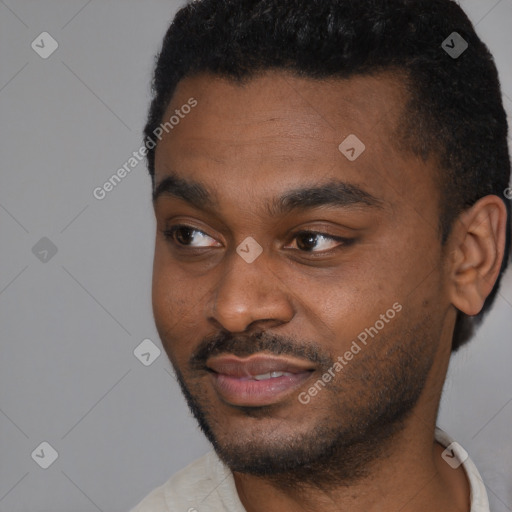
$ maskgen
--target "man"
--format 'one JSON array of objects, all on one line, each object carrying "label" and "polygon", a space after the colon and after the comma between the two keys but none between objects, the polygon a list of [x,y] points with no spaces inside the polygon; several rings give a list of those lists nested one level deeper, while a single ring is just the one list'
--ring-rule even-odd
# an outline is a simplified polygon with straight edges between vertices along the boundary
[{"label": "man", "polygon": [[510,240],[510,205],[503,197],[511,176],[506,123],[494,60],[457,4],[449,0],[198,0],[179,10],[164,40],[155,71],[154,95],[145,132],[157,225],[153,287],[153,307],[157,328],[187,402],[215,450],[188,466],[143,500],[134,512],[200,511],[260,512],[265,511],[489,511],[485,489],[477,470],[460,445],[434,426],[450,354],[470,339],[474,328],[491,305],[507,263]]}]

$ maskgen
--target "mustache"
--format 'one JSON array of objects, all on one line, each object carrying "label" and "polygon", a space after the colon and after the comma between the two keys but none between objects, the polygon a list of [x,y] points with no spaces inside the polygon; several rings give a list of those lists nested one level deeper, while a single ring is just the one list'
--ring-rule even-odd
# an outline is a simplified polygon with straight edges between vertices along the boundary
[{"label": "mustache", "polygon": [[332,358],[317,343],[298,341],[290,337],[280,336],[263,331],[249,335],[233,335],[228,332],[222,332],[203,339],[189,360],[190,367],[195,370],[205,369],[207,360],[212,357],[221,354],[230,354],[240,357],[245,357],[262,352],[266,352],[276,355],[288,355],[307,360],[327,368],[334,364]]}]

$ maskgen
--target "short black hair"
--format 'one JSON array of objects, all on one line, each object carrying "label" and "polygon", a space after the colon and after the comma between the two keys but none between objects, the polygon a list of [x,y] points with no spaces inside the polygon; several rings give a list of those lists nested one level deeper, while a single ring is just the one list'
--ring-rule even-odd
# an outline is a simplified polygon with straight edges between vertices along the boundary
[{"label": "short black hair", "polygon": [[[300,77],[316,79],[343,78],[389,71],[401,75],[410,94],[399,130],[402,149],[410,151],[423,159],[434,158],[437,163],[442,200],[439,227],[441,243],[445,244],[457,216],[483,196],[494,194],[501,197],[507,208],[507,238],[505,255],[498,279],[479,314],[471,317],[458,310],[452,342],[453,352],[469,340],[494,301],[509,259],[511,230],[511,204],[503,197],[510,180],[510,160],[507,142],[507,121],[502,101],[498,74],[492,55],[477,35],[467,16],[454,0],[195,0],[179,10],[165,36],[156,64],[153,81],[153,97],[144,131],[149,171],[154,185],[155,143],[152,138],[163,117],[177,85],[185,77],[200,73],[210,73],[240,82],[266,70],[286,70]],[[441,45],[454,31],[469,45],[459,57],[450,56]],[[449,47],[456,44],[448,39]]]}]

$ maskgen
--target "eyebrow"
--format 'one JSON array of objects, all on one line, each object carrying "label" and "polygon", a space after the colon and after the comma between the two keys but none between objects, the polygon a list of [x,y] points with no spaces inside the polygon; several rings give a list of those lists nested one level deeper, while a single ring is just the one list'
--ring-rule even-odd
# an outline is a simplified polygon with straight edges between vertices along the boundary
[{"label": "eyebrow", "polygon": [[355,185],[335,180],[326,183],[294,189],[275,199],[268,205],[267,212],[272,216],[285,215],[294,211],[301,211],[320,207],[329,206],[337,207],[362,206],[374,208],[381,208],[384,203],[379,199]]},{"label": "eyebrow", "polygon": [[157,185],[152,194],[152,199],[154,204],[162,196],[169,196],[177,198],[189,203],[199,209],[203,209],[206,207],[214,208],[217,204],[212,195],[202,184],[195,182],[186,180],[174,174],[170,174]]},{"label": "eyebrow", "polygon": [[[326,206],[342,207],[359,206],[374,208],[380,208],[385,204],[379,199],[355,185],[335,180],[317,185],[308,185],[285,192],[282,196],[272,199],[267,205],[267,213],[271,216],[281,216],[296,211],[301,211]],[[201,184],[197,182],[184,179],[174,174],[169,174],[156,187],[152,195],[154,204],[162,196],[171,196],[187,202],[198,209],[211,209],[218,208],[218,202],[214,194]]]}]

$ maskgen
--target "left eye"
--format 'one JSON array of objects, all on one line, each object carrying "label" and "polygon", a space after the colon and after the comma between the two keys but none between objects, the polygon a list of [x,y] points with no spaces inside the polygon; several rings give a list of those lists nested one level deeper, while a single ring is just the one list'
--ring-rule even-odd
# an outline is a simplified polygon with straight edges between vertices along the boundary
[{"label": "left eye", "polygon": [[320,233],[308,231],[298,232],[294,237],[295,247],[290,248],[296,248],[301,251],[310,252],[322,252],[327,251],[341,245],[346,242],[343,238],[331,236]]}]

